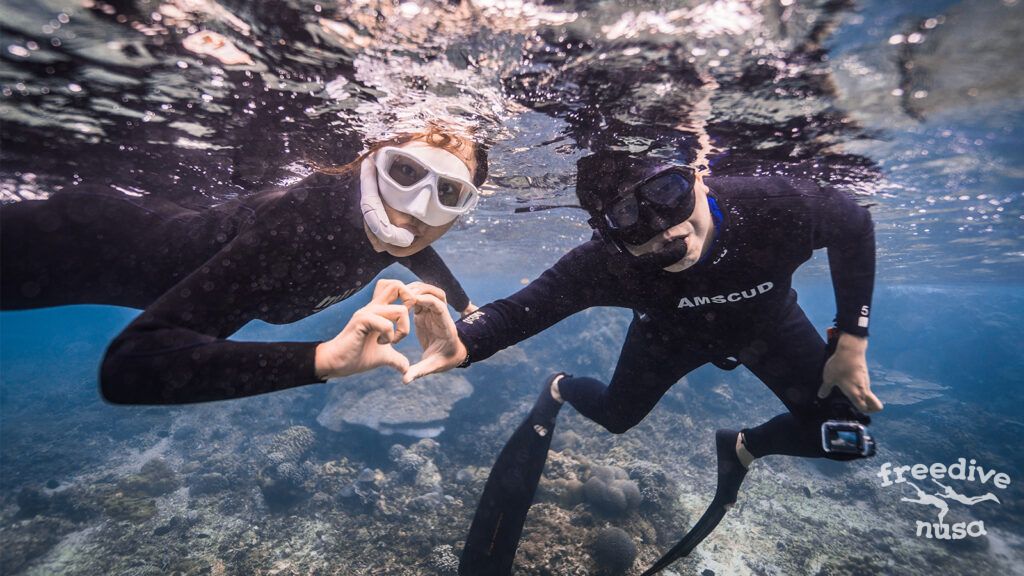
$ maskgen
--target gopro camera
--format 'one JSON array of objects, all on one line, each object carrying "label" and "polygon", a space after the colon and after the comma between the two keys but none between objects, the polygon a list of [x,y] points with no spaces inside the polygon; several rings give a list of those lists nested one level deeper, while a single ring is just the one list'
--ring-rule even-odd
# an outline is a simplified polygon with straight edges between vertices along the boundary
[{"label": "gopro camera", "polygon": [[856,421],[838,420],[828,420],[821,425],[822,445],[826,453],[850,454],[868,457],[874,455],[876,450],[875,441],[870,435],[866,426]]}]

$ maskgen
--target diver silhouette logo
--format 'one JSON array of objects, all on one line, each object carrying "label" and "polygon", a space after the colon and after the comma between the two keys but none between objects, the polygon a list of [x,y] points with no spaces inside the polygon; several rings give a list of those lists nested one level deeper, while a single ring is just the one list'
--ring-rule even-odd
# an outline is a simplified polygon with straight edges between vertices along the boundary
[{"label": "diver silhouette logo", "polygon": [[900,499],[902,501],[934,506],[938,509],[938,522],[943,525],[945,516],[949,511],[949,507],[945,500],[941,499],[937,494],[928,494],[909,481],[905,483],[913,488],[917,493],[917,499],[913,499],[904,497]]},{"label": "diver silhouette logo", "polygon": [[945,490],[943,494],[936,493],[940,498],[951,499],[966,505],[971,506],[979,502],[990,500],[997,503],[1001,503],[999,499],[994,494],[990,492],[980,496],[974,497],[968,497],[962,494],[957,493],[952,487],[944,485],[933,478],[933,482]]},{"label": "diver silhouette logo", "polygon": [[[915,497],[901,497],[900,501],[934,507],[937,511],[937,523],[916,521],[916,535],[920,537],[958,540],[969,536],[974,537],[987,535],[983,521],[947,523],[945,518],[950,511],[950,502],[955,502],[966,506],[970,506],[989,501],[1001,504],[1000,499],[991,491],[978,496],[968,496],[958,492],[951,486],[938,481],[946,478],[971,482],[979,482],[986,486],[991,480],[991,485],[999,489],[1006,489],[1011,481],[1007,474],[991,469],[986,469],[973,459],[968,462],[965,458],[959,458],[956,462],[948,466],[942,463],[936,463],[929,466],[921,464],[894,467],[888,462],[881,465],[878,475],[882,480],[881,486],[886,487],[904,483],[914,490]],[[907,473],[917,480],[929,479],[941,489],[932,493],[927,492],[903,476]]]}]

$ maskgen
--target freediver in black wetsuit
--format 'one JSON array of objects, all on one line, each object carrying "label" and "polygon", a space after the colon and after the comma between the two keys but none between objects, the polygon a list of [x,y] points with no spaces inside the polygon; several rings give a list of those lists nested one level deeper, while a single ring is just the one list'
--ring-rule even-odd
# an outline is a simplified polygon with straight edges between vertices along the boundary
[{"label": "freediver in black wetsuit", "polygon": [[[254,318],[277,324],[290,323],[320,311],[362,290],[383,269],[398,261],[426,281],[451,291],[451,305],[464,314],[476,309],[430,243],[445,233],[460,215],[472,208],[487,172],[486,152],[468,139],[433,126],[424,132],[403,134],[376,144],[351,164],[312,175],[287,188],[268,191],[198,212],[154,197],[135,198],[109,190],[64,190],[47,200],[14,202],[0,207],[0,306],[4,311],[93,302],[145,309],[109,346],[100,371],[102,396],[111,402],[134,404],[188,403],[243,397],[318,382],[387,364],[403,372],[409,360],[389,346],[408,334],[410,297],[400,281],[379,282],[372,304],[361,310],[335,339],[325,342],[236,342],[227,338]],[[406,306],[391,305],[399,297]]]},{"label": "freediver in black wetsuit", "polygon": [[[425,303],[431,293],[437,299],[416,314],[417,331],[428,344],[424,358],[406,373],[405,380],[483,360],[502,349],[538,333],[574,313],[593,306],[630,307],[635,313],[609,386],[591,378],[557,374],[546,383],[535,406],[501,452],[489,478],[463,552],[460,575],[509,574],[525,516],[535,492],[562,400],[613,433],[623,433],[639,423],[672,385],[692,370],[710,362],[729,370],[742,363],[773,390],[789,411],[759,426],[738,431],[719,430],[715,436],[718,459],[718,485],[712,504],[691,533],[648,573],[654,573],[688,552],[715,527],[735,499],[751,460],[773,454],[847,460],[867,455],[824,451],[821,425],[836,418],[855,426],[869,422],[865,414],[883,408],[870,390],[865,358],[875,261],[874,231],[869,212],[840,191],[804,180],[738,177],[702,178],[691,171],[617,151],[588,156],[578,162],[577,193],[595,231],[595,238],[571,251],[524,289],[507,298],[493,302],[453,324],[443,313],[442,295],[430,287],[416,288]],[[819,248],[827,248],[837,304],[835,352],[826,360],[826,344],[799,306],[791,283],[794,272]]]}]

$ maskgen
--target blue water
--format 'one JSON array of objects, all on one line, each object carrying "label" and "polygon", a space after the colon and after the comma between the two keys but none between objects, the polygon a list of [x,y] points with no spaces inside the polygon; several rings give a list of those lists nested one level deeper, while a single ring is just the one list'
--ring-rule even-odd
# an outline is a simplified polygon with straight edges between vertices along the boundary
[{"label": "blue water", "polygon": [[[704,154],[713,174],[786,174],[812,177],[851,190],[873,207],[879,259],[868,360],[878,396],[888,405],[871,423],[881,448],[877,458],[848,465],[777,458],[754,465],[748,495],[716,536],[679,573],[959,574],[1024,572],[1024,461],[1017,446],[1024,431],[1024,171],[1024,95],[1021,3],[1009,0],[808,3],[787,1],[506,3],[476,2],[468,15],[455,2],[196,4],[174,25],[169,2],[6,2],[0,3],[0,133],[0,199],[5,203],[45,197],[57,187],[89,182],[198,206],[214,204],[305,174],[304,159],[344,161],[368,138],[445,113],[475,127],[491,144],[491,177],[478,208],[436,245],[477,305],[508,295],[591,235],[583,214],[571,210],[515,215],[512,209],[525,204],[573,203],[575,159],[606,143],[647,146],[686,161]],[[104,404],[95,378],[107,344],[138,312],[105,305],[0,313],[0,546],[1,570],[17,574],[326,573],[446,574],[430,557],[438,545],[459,547],[482,484],[455,480],[467,468],[483,474],[532,397],[541,376],[557,368],[609,379],[630,313],[612,308],[572,317],[519,347],[520,352],[462,371],[474,392],[453,405],[433,458],[451,502],[424,511],[412,504],[415,488],[403,483],[388,450],[416,442],[348,424],[339,431],[320,426],[317,415],[345,388],[399,387],[394,371],[207,406],[137,408]],[[684,493],[671,518],[590,516],[589,509],[534,508],[553,515],[527,529],[560,553],[559,574],[592,566],[577,545],[603,524],[625,526],[648,563],[696,517],[713,488],[707,433],[716,427],[752,425],[783,410],[780,402],[747,373],[705,367],[686,377],[638,429],[618,438],[570,413],[560,425],[583,439],[556,467],[561,473],[585,462],[628,466],[631,457],[661,465]],[[917,538],[913,523],[935,514],[899,499],[913,493],[881,487],[875,475],[880,464],[951,463],[962,456],[1005,472],[1013,480],[1000,502],[952,509],[953,519],[984,519],[990,536],[951,543]],[[317,468],[315,494],[286,513],[268,509],[260,492],[268,443],[291,426],[309,427],[318,438],[305,463]],[[287,327],[253,322],[233,336],[240,340],[326,340],[370,297],[365,292]],[[822,329],[831,324],[835,302],[823,253],[800,270],[794,284],[809,318]],[[165,458],[188,490],[178,489],[143,502],[119,502],[115,492],[152,457]],[[184,49],[184,38],[201,28],[222,34],[256,60],[252,67],[223,65]],[[25,516],[35,489],[52,499],[74,491],[98,509],[81,517],[51,510]],[[365,467],[388,477],[375,504],[337,498]],[[215,472],[230,486],[201,496],[193,481]],[[537,574],[544,554],[532,548],[520,555]],[[143,519],[123,515],[124,505],[142,506]],[[414,280],[397,266],[380,277]],[[358,30],[359,43],[338,32],[342,24]],[[963,492],[978,495],[991,487],[957,484]],[[750,549],[736,548],[733,536],[740,528]],[[403,16],[418,5],[434,18]],[[412,337],[403,351],[418,354]]]}]

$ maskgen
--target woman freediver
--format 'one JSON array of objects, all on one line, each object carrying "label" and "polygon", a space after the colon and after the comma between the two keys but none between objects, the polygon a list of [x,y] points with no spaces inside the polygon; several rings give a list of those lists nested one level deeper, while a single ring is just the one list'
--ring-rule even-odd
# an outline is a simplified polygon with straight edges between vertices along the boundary
[{"label": "woman freediver", "polygon": [[319,382],[387,364],[403,372],[409,361],[389,346],[409,333],[408,309],[414,301],[400,281],[380,281],[370,305],[359,311],[337,337],[325,342],[240,342],[227,339],[253,318],[276,324],[290,323],[320,311],[364,289],[379,272],[396,261],[453,295],[450,303],[464,315],[476,309],[431,244],[451,228],[457,219],[474,207],[487,174],[486,150],[467,137],[431,124],[423,132],[405,133],[374,143],[355,160],[341,167],[321,167],[298,183],[197,211],[154,197],[134,197],[107,190],[61,190],[48,199],[16,202],[0,207],[0,309],[17,310],[72,304],[110,304],[144,309],[108,346],[99,374],[102,396],[113,403],[140,404],[190,403],[243,397]]}]

